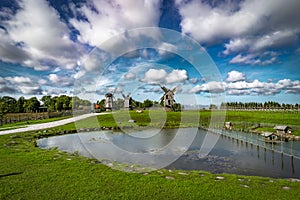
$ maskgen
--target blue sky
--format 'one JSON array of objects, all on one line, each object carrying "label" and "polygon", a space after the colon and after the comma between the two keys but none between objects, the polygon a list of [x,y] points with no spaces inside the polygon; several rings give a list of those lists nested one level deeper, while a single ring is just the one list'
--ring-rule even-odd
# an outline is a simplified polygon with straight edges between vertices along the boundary
[{"label": "blue sky", "polygon": [[[159,85],[165,85],[169,88],[177,87],[176,97],[179,102],[185,104],[208,104],[213,101],[211,97],[222,97],[220,100],[250,102],[277,101],[283,103],[299,103],[300,85],[300,11],[300,0],[274,0],[270,1],[250,0],[229,0],[217,1],[197,0],[151,1],[117,0],[113,1],[95,0],[74,0],[56,1],[36,0],[12,1],[5,0],[0,2],[0,96],[8,95],[17,98],[21,96],[25,97],[63,94],[80,96],[94,102],[103,98],[106,92],[114,92],[116,97],[121,97],[121,93],[131,93],[134,99],[141,100],[148,99],[159,100],[162,94]],[[193,51],[187,48],[194,46]],[[167,28],[171,31],[157,28]]]}]

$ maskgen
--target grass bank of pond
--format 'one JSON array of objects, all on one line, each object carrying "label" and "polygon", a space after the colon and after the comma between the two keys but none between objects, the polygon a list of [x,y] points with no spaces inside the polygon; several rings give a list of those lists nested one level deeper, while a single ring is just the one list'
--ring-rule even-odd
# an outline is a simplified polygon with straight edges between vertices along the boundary
[{"label": "grass bank of pond", "polygon": [[300,192],[300,183],[293,179],[288,180],[223,174],[212,174],[201,171],[171,171],[162,169],[148,173],[135,174],[114,170],[104,165],[93,159],[85,158],[76,154],[68,154],[56,149],[46,150],[35,147],[35,140],[42,135],[47,137],[47,133],[43,133],[27,132],[0,136],[0,199],[239,199],[243,198],[248,199],[298,199]]},{"label": "grass bank of pond", "polygon": [[[207,110],[195,111],[173,112],[165,112],[154,110],[150,111],[146,110],[141,113],[137,113],[134,111],[127,112],[121,111],[106,115],[100,115],[94,120],[87,119],[76,122],[76,124],[73,123],[62,126],[56,129],[67,130],[72,130],[84,128],[107,127],[111,127],[115,129],[124,128],[158,127],[163,128],[197,127],[207,128],[210,126],[216,128],[223,128],[225,120],[233,123],[233,129],[246,132],[253,131],[274,131],[273,129],[274,125],[287,125],[291,127],[294,135],[300,136],[300,114],[296,111],[236,111],[228,110],[230,111],[214,110],[215,111]],[[134,120],[134,123],[128,121],[130,119]]]}]

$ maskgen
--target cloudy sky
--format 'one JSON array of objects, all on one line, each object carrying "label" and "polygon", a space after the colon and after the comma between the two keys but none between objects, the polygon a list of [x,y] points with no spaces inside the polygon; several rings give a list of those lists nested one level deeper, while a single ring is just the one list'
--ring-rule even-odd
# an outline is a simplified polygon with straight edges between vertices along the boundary
[{"label": "cloudy sky", "polygon": [[300,91],[300,0],[225,0],[221,1],[213,0],[166,0],[162,1],[154,0],[117,0],[113,1],[99,0],[68,0],[62,1],[48,0],[1,0],[0,8],[0,96],[8,95],[17,98],[21,96],[25,97],[62,94],[75,95],[95,101],[102,98],[106,92],[114,92],[116,97],[121,97],[121,93],[132,95],[134,99],[141,100],[147,99],[159,100],[162,94],[161,85],[165,85],[169,88],[176,87],[179,101],[184,104],[190,103],[190,95],[196,98],[198,104],[209,104],[211,96],[225,95],[227,101],[239,101],[246,102],[253,101],[262,102],[271,100],[283,103],[299,103]]}]

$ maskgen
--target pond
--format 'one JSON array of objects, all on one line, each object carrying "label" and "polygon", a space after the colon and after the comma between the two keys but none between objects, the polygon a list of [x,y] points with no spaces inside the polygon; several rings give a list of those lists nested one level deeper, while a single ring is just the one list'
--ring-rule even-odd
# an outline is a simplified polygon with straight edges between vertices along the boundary
[{"label": "pond", "polygon": [[[152,168],[182,169],[187,170],[202,170],[214,173],[227,173],[245,175],[253,175],[280,178],[300,178],[300,159],[296,156],[293,157],[266,149],[234,140],[228,137],[222,137],[218,134],[200,129],[185,128],[183,129],[176,129],[148,130],[133,132],[132,134],[108,131],[88,132],[58,136],[40,139],[36,142],[40,148],[52,148],[56,147],[60,150],[68,152],[77,152],[81,155],[99,160],[110,164],[114,161],[131,165],[136,164],[147,167]],[[210,143],[211,146],[205,155],[201,155],[200,150],[205,145],[203,141],[208,142],[207,138],[216,141]],[[300,151],[300,142],[293,142],[293,148],[295,153]],[[284,146],[290,146],[290,142],[285,142]]]}]

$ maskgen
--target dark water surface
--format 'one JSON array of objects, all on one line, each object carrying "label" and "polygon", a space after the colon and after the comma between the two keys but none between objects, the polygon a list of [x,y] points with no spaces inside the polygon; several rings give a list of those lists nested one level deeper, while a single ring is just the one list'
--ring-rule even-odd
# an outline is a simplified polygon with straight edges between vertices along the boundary
[{"label": "dark water surface", "polygon": [[[144,131],[131,135],[105,131],[73,134],[40,139],[36,143],[42,148],[51,148],[56,147],[61,150],[69,152],[77,152],[81,155],[95,158],[99,160],[106,159],[123,163],[133,164],[137,163],[144,166],[160,167],[162,166],[169,169],[202,170],[214,173],[228,173],[244,175],[253,175],[280,178],[300,178],[300,161],[297,157],[293,157],[279,153],[253,145],[240,142],[227,137],[222,137],[216,134],[202,130],[197,130],[196,136],[191,138],[189,132],[195,130],[187,129],[164,129],[159,131],[151,130]],[[206,136],[219,137],[217,142],[213,147],[209,154],[203,157],[199,151]],[[300,142],[293,142],[292,146],[295,153],[300,151]],[[290,142],[285,142],[283,146],[290,146]]]}]

